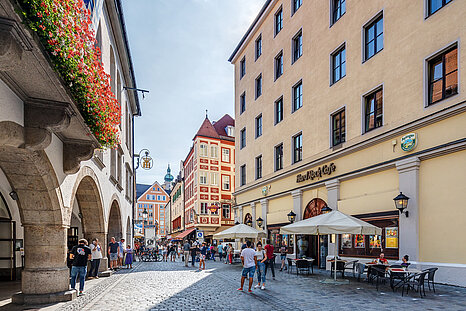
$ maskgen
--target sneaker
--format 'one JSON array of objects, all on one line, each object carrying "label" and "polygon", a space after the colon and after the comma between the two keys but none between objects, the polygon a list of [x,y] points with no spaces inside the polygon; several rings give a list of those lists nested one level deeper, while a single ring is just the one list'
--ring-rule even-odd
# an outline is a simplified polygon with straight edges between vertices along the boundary
[{"label": "sneaker", "polygon": [[243,288],[239,288],[236,290],[240,291],[243,291]]},{"label": "sneaker", "polygon": [[265,286],[263,284],[261,287],[261,290],[265,290]]},{"label": "sneaker", "polygon": [[83,291],[79,291],[79,296],[85,295],[83,293]]},{"label": "sneaker", "polygon": [[253,287],[256,288],[256,289],[261,287],[262,286],[258,284]]},{"label": "sneaker", "polygon": [[252,290],[250,289],[248,289],[248,293],[252,293]]},{"label": "sneaker", "polygon": [[97,276],[95,276],[95,279],[99,279],[99,277]]}]

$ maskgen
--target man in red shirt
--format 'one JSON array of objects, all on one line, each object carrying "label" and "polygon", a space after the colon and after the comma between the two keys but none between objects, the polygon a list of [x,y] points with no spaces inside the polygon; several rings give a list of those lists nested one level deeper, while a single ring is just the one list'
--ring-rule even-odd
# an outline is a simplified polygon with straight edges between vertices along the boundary
[{"label": "man in red shirt", "polygon": [[267,245],[264,247],[266,251],[267,257],[266,263],[265,274],[266,276],[268,268],[270,267],[272,274],[273,280],[275,280],[275,273],[274,269],[275,261],[274,251],[274,247],[271,243],[270,245],[270,240],[267,240]]}]

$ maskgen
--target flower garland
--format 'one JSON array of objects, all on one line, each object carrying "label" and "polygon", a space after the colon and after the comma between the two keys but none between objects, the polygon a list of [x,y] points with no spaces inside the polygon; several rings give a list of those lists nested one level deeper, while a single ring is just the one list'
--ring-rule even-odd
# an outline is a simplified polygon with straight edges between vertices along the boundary
[{"label": "flower garland", "polygon": [[83,6],[83,0],[19,0],[23,11],[21,12],[30,28],[38,34],[43,44],[49,53],[55,69],[61,76],[68,86],[88,127],[103,147],[115,147],[119,142],[119,125],[121,121],[121,109],[120,105],[111,89],[110,82],[110,75],[105,73],[101,60],[101,51],[96,45],[96,40],[91,21],[91,13]]}]

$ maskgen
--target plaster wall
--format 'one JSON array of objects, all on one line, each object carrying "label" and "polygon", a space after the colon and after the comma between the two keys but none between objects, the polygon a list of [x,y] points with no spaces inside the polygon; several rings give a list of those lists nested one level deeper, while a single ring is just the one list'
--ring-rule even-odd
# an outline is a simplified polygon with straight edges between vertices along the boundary
[{"label": "plaster wall", "polygon": [[22,100],[1,80],[0,81],[0,121],[11,121],[24,126],[24,112],[23,108],[24,108]]}]

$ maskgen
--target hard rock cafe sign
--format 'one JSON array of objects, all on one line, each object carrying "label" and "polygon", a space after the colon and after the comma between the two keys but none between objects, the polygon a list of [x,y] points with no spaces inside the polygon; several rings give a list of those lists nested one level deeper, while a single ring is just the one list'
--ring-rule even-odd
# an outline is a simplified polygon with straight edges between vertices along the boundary
[{"label": "hard rock cafe sign", "polygon": [[326,175],[330,176],[336,169],[336,165],[333,163],[331,163],[327,165],[324,165],[314,170],[310,170],[305,173],[301,174],[298,174],[297,177],[296,182],[303,182],[309,180],[313,180],[316,178],[320,178]]}]

